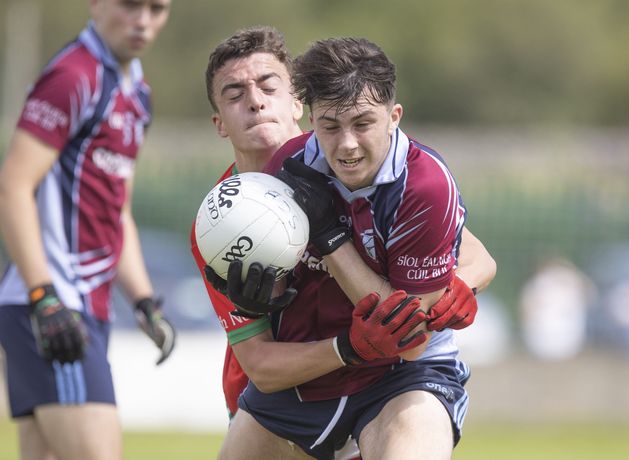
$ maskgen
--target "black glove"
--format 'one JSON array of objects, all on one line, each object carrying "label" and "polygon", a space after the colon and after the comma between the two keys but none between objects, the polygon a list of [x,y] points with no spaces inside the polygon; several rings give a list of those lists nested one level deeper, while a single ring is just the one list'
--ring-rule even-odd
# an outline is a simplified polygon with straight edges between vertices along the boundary
[{"label": "black glove", "polygon": [[72,362],[83,358],[85,347],[87,343],[87,334],[79,313],[64,306],[60,301],[53,285],[49,284],[29,290],[32,329],[40,355],[45,359],[51,361],[55,360],[62,363]]},{"label": "black glove", "polygon": [[170,322],[164,317],[161,309],[162,299],[144,298],[135,303],[134,312],[139,326],[156,345],[160,349],[161,354],[156,363],[158,365],[164,362],[170,355],[174,349],[176,333],[174,328]]},{"label": "black glove", "polygon": [[294,191],[293,197],[308,217],[310,229],[310,241],[323,256],[333,252],[351,237],[350,229],[340,224],[334,204],[334,195],[328,179],[325,175],[292,158],[287,158],[283,164],[283,169],[277,173],[277,177],[291,187]]},{"label": "black glove", "polygon": [[276,268],[272,267],[263,268],[260,263],[251,263],[244,284],[242,280],[242,260],[235,260],[230,262],[226,281],[219,277],[209,265],[205,266],[204,270],[206,278],[216,290],[226,295],[235,306],[237,310],[231,314],[251,318],[259,318],[271,313],[282,309],[289,305],[297,294],[296,290],[288,287],[279,297],[271,298],[276,276]]},{"label": "black glove", "polygon": [[216,290],[227,297],[227,281],[218,275],[210,266],[211,265],[206,264],[204,268],[204,272],[206,280],[212,285],[215,290]]}]

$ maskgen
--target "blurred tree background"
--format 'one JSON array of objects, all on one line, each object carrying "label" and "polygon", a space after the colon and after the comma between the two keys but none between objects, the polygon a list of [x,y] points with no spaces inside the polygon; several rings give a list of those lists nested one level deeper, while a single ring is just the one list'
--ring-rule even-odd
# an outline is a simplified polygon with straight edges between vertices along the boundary
[{"label": "blurred tree background", "polygon": [[[134,208],[141,225],[168,229],[185,239],[199,203],[232,156],[228,143],[215,135],[205,88],[204,73],[210,49],[237,29],[255,24],[271,24],[283,31],[293,55],[301,53],[313,40],[335,36],[362,36],[379,43],[398,67],[398,98],[405,108],[404,129],[443,154],[457,178],[470,212],[469,226],[484,242],[499,264],[499,274],[490,290],[515,315],[520,287],[542,259],[551,256],[568,257],[605,288],[627,267],[597,262],[629,244],[629,160],[626,127],[629,116],[629,64],[624,47],[629,41],[629,3],[625,0],[424,0],[417,2],[405,0],[303,0],[299,1],[173,0],[170,23],[144,61],[145,73],[154,90],[155,121],[138,169]],[[0,6],[0,24],[5,24],[0,55],[4,130],[0,136],[2,151],[29,84],[52,54],[82,28],[88,18],[86,0],[4,0]]]},{"label": "blurred tree background", "polygon": [[[629,40],[629,3],[624,0],[555,0],[425,0],[418,2],[403,0],[378,1],[374,0],[268,0],[260,3],[247,0],[173,0],[171,20],[155,48],[145,58],[146,72],[155,90],[157,117],[198,117],[208,115],[203,75],[210,48],[238,28],[258,24],[271,24],[283,31],[294,55],[304,51],[310,41],[333,36],[362,36],[379,43],[398,67],[399,99],[405,103],[407,117],[419,123],[521,123],[558,121],[604,125],[621,125],[629,119],[629,87],[626,83],[629,61],[624,58],[624,46]],[[0,23],[4,24],[9,11],[25,4],[37,6],[40,35],[28,29],[29,41],[37,41],[42,54],[36,57],[40,66],[86,22],[87,0],[5,0],[0,7]]]}]

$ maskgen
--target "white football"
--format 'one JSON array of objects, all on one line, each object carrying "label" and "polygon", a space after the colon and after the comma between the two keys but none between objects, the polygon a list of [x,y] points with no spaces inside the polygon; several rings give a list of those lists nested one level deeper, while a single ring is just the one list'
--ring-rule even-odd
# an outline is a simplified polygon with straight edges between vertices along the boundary
[{"label": "white football", "polygon": [[198,210],[195,227],[196,241],[200,252],[203,258],[219,276],[226,279],[230,262],[239,259],[243,262],[243,281],[251,263],[258,262],[264,267],[271,266],[277,268],[277,280],[287,274],[299,261],[307,246],[309,235],[309,225],[307,216],[292,197],[294,192],[287,184],[268,174],[248,172],[234,175],[217,184],[206,196]]}]

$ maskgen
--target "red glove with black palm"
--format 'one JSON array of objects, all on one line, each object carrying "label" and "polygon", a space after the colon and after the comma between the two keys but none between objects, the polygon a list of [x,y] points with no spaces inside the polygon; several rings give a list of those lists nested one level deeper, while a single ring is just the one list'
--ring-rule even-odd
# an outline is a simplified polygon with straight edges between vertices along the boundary
[{"label": "red glove with black palm", "polygon": [[355,365],[376,359],[397,357],[400,353],[418,346],[427,341],[427,335],[422,331],[415,332],[409,337],[410,333],[418,326],[426,320],[426,316],[420,307],[420,299],[414,296],[409,296],[405,291],[397,290],[379,305],[380,297],[378,293],[373,292],[364,297],[357,303],[353,312],[351,328],[336,338],[336,345],[339,355],[345,364]]},{"label": "red glove with black palm", "polygon": [[459,276],[454,276],[443,295],[431,308],[428,314],[427,329],[430,331],[442,331],[447,328],[454,329],[462,329],[472,324],[475,318],[478,308],[477,302],[475,296],[475,288],[470,288]]}]

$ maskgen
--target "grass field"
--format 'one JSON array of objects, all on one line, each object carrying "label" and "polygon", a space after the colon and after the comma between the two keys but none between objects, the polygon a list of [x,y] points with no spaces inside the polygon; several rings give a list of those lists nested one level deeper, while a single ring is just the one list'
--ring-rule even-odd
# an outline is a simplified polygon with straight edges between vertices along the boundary
[{"label": "grass field", "polygon": [[[465,430],[465,436],[455,451],[454,460],[626,460],[629,456],[629,425],[594,425],[572,424],[550,425],[483,424],[472,426]],[[211,460],[216,458],[223,437],[219,435],[183,433],[147,433],[127,432],[124,437],[126,460]],[[0,460],[18,460],[14,425],[6,421],[0,421]]]}]

